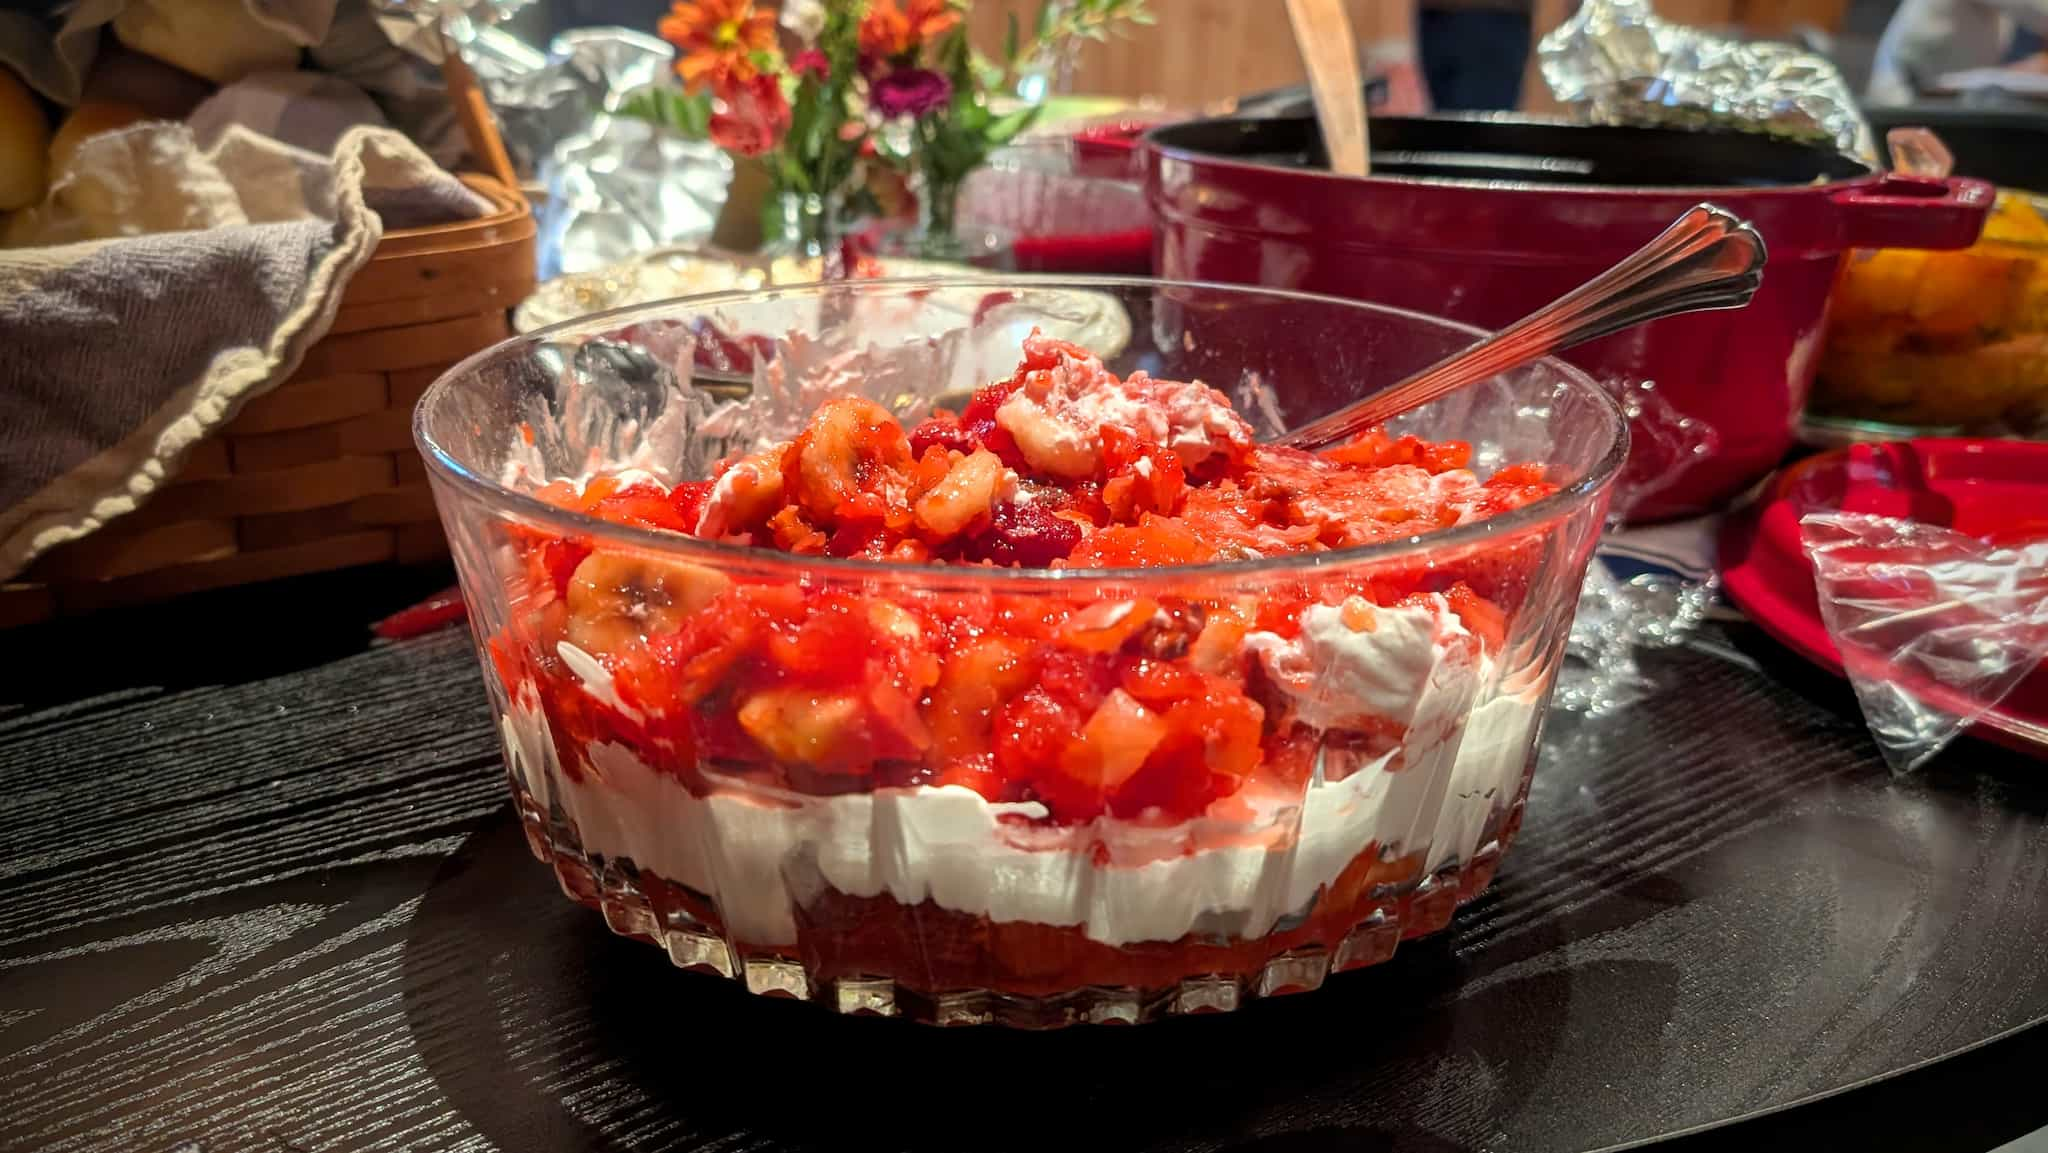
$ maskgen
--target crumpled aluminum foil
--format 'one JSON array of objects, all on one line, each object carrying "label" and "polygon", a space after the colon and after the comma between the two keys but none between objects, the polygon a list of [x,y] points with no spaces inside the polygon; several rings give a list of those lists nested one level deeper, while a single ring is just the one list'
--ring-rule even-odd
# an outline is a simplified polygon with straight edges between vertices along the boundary
[{"label": "crumpled aluminum foil", "polygon": [[539,271],[543,279],[616,265],[656,249],[707,243],[732,178],[732,161],[710,142],[690,140],[646,121],[613,115],[634,92],[666,81],[675,49],[656,37],[623,27],[588,27],[560,32],[543,53],[517,42],[501,28],[481,28],[462,48],[500,120],[503,137],[516,167],[545,189],[536,199],[539,222]]},{"label": "crumpled aluminum foil", "polygon": [[711,142],[690,140],[648,121],[600,115],[588,130],[557,143],[545,167],[546,197],[540,211],[539,264],[542,279],[611,266],[658,248],[707,244],[734,174],[731,160]]},{"label": "crumpled aluminum foil", "polygon": [[1585,0],[1575,15],[1542,39],[1538,53],[1543,76],[1559,100],[1597,122],[1693,128],[1723,126],[1825,143],[1876,166],[1878,158],[1875,138],[1842,74],[1826,58],[1791,44],[1737,41],[1659,19],[1648,0]]},{"label": "crumpled aluminum foil", "polygon": [[[529,0],[371,0],[376,19],[394,44],[433,64],[441,64],[448,46],[465,46],[482,30],[509,18],[525,7]],[[466,50],[463,57],[475,67],[475,62]]]},{"label": "crumpled aluminum foil", "polygon": [[666,81],[675,49],[656,37],[624,27],[586,27],[560,32],[544,52],[513,35],[502,23],[529,0],[371,0],[376,19],[394,44],[420,59],[439,64],[447,50],[460,51],[497,117],[507,152],[534,196],[539,227],[538,264],[542,278],[617,265],[657,248],[696,245],[708,241],[732,178],[732,163],[719,148],[640,120],[612,115],[634,92]]},{"label": "crumpled aluminum foil", "polygon": [[667,74],[675,50],[658,38],[622,26],[571,29],[554,37],[546,51],[505,43],[513,39],[500,29],[486,29],[465,50],[498,117],[508,150],[521,173],[541,179],[558,145],[591,129],[598,118],[614,111],[631,92],[659,81]]}]

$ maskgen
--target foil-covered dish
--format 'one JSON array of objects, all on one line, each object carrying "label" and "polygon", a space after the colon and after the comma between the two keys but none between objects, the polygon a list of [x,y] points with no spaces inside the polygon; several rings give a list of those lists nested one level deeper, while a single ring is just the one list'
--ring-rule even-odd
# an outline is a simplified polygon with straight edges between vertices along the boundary
[{"label": "foil-covered dish", "polygon": [[1875,139],[1840,71],[1827,58],[1789,43],[1740,41],[1658,18],[1648,0],[1586,0],[1576,14],[1542,40],[1537,53],[1544,78],[1559,101],[1597,123],[1736,128],[1820,143],[1875,164],[1878,157]]}]

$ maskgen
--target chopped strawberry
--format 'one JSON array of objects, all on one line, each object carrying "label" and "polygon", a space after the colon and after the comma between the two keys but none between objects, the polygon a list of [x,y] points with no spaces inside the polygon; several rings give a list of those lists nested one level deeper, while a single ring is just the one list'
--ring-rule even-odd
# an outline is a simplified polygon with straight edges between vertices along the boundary
[{"label": "chopped strawberry", "polygon": [[681,531],[694,532],[702,517],[704,506],[714,486],[713,481],[694,481],[677,484],[670,492],[669,500],[677,519],[684,527]]},{"label": "chopped strawberry", "polygon": [[1113,519],[1129,524],[1140,513],[1173,514],[1179,510],[1186,492],[1186,474],[1177,454],[1113,426],[1104,425],[1099,430],[1107,479],[1101,490],[1102,499]]},{"label": "chopped strawberry", "polygon": [[1155,567],[1201,563],[1215,558],[1215,549],[1198,537],[1178,519],[1143,513],[1135,525],[1112,525],[1089,536],[1068,556],[1075,567]]},{"label": "chopped strawberry", "polygon": [[1452,610],[1467,630],[1479,638],[1486,651],[1499,652],[1504,643],[1506,630],[1506,616],[1498,606],[1482,598],[1467,585],[1461,582],[1450,587],[1444,594]]},{"label": "chopped strawberry", "polygon": [[1081,820],[1100,812],[1103,800],[1099,792],[1076,787],[1074,782],[1054,771],[1074,733],[1079,732],[1086,715],[1073,705],[1058,700],[1041,688],[1033,688],[1013,699],[1000,710],[993,725],[994,767],[1008,779],[1028,781],[1047,804],[1060,810],[1063,816]]},{"label": "chopped strawberry", "polygon": [[1338,462],[1376,468],[1404,465],[1419,466],[1432,475],[1467,467],[1471,456],[1470,446],[1463,442],[1429,442],[1411,435],[1391,439],[1382,429],[1373,428],[1352,441],[1328,450],[1323,456]]},{"label": "chopped strawberry", "polygon": [[1185,665],[1171,660],[1160,660],[1134,653],[1125,655],[1119,666],[1119,685],[1138,700],[1162,705],[1197,694],[1205,688],[1203,677]]},{"label": "chopped strawberry", "polygon": [[967,406],[961,413],[959,419],[962,424],[971,429],[984,422],[993,423],[998,409],[1019,386],[1022,375],[1021,369],[1017,380],[994,383],[976,390]]},{"label": "chopped strawberry", "polygon": [[672,498],[671,493],[658,484],[642,481],[619,487],[607,478],[597,478],[584,492],[584,510],[604,519],[619,523],[686,533],[696,529],[695,517],[685,515]]}]

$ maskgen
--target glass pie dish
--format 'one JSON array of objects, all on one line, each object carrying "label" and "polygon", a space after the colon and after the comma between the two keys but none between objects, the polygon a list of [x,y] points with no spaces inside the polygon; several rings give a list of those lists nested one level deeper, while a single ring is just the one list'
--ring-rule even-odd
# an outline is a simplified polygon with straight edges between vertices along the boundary
[{"label": "glass pie dish", "polygon": [[[421,401],[415,428],[469,604],[519,814],[535,853],[616,931],[662,945],[675,963],[848,1012],[1036,1027],[1233,1009],[1249,998],[1316,988],[1330,973],[1384,961],[1402,940],[1435,931],[1487,884],[1517,827],[1575,600],[1627,442],[1626,422],[1609,394],[1563,364],[1546,360],[1404,416],[1379,439],[1373,477],[1464,502],[1429,524],[1391,506],[1351,507],[1305,531],[1296,472],[1202,483],[1224,457],[1184,438],[1153,459],[1212,504],[1256,505],[1248,522],[1133,513],[1130,531],[1183,551],[1117,561],[1110,530],[1088,528],[1090,548],[1039,555],[1047,501],[1084,523],[1068,493],[1016,479],[968,530],[992,549],[940,563],[794,553],[705,527],[762,484],[808,492],[810,450],[770,448],[783,472],[747,473],[766,445],[818,435],[824,413],[857,404],[894,443],[986,402],[992,382],[1090,370],[1243,414],[1234,459],[1285,462],[1252,445],[1475,340],[1477,331],[1419,315],[1295,293],[1138,280],[1009,278],[817,285],[695,298],[592,316],[498,344],[451,370]],[[1114,507],[1154,465],[1140,460],[1074,471],[1069,489]],[[927,445],[920,458],[950,479],[973,469],[964,450]],[[859,553],[845,527],[777,541]]]}]

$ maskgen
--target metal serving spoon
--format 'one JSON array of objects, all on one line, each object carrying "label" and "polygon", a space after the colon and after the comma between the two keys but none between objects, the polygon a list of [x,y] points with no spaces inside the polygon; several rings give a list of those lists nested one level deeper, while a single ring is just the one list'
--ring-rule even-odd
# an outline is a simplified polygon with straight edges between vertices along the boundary
[{"label": "metal serving spoon", "polygon": [[1767,250],[1760,236],[1748,223],[1713,205],[1704,203],[1691,209],[1648,244],[1596,278],[1493,335],[1414,374],[1277,439],[1275,443],[1312,451],[1345,441],[1404,412],[1557,351],[1655,319],[1687,312],[1743,308],[1760,285]]}]

